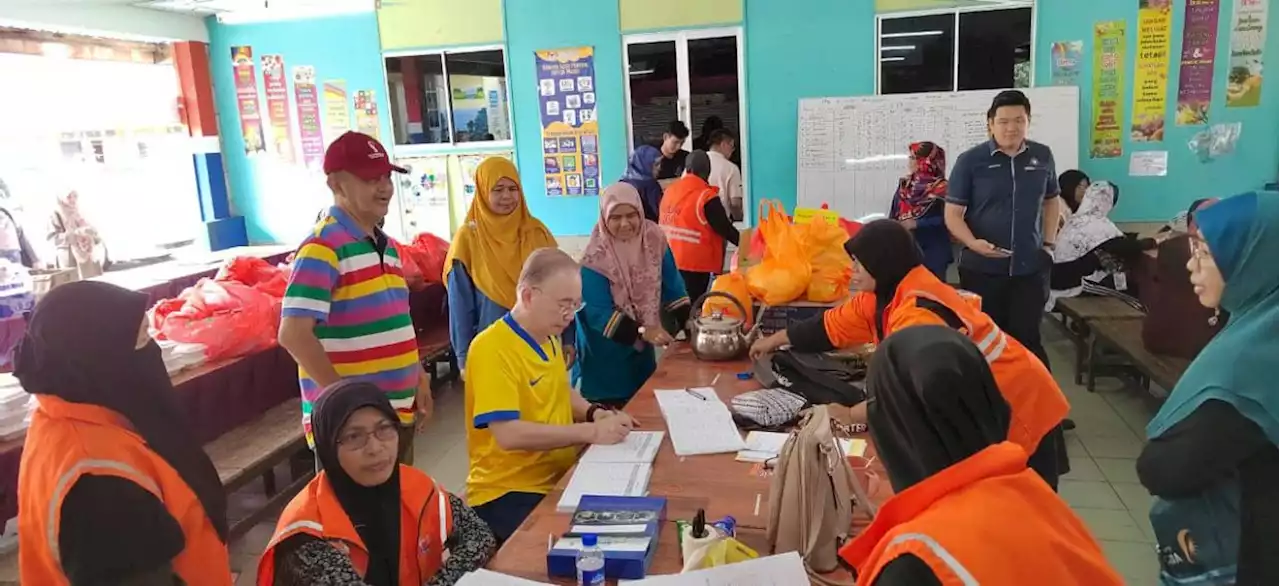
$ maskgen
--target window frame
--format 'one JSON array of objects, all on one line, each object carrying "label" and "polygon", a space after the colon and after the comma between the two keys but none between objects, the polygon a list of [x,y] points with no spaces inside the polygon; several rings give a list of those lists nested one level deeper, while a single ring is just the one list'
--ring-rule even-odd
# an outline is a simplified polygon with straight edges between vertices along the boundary
[{"label": "window frame", "polygon": [[1010,0],[1005,3],[993,3],[988,5],[883,13],[876,16],[874,63],[876,73],[874,95],[883,95],[882,90],[882,69],[881,54],[883,27],[883,21],[928,16],[951,15],[953,19],[952,78],[950,92],[958,92],[958,81],[960,50],[960,18],[962,13],[968,13],[1031,9],[1030,51],[1028,57],[1032,67],[1028,88],[1036,88],[1035,61],[1037,49],[1037,2],[1021,3],[1016,0]]},{"label": "window frame", "polygon": [[[445,81],[448,99],[445,105],[449,141],[437,143],[400,144],[395,139],[395,118],[390,118],[392,125],[392,152],[398,157],[409,157],[442,153],[511,150],[515,149],[515,128],[511,96],[511,71],[504,44],[487,44],[440,48],[427,50],[417,49],[386,51],[382,53],[383,85],[387,94],[388,116],[393,117],[394,105],[390,91],[390,77],[386,63],[387,59],[410,57],[436,57],[440,62],[441,74]],[[456,142],[452,96],[453,85],[449,75],[447,55],[498,51],[502,57],[507,109],[507,121],[510,138],[502,140]]]}]

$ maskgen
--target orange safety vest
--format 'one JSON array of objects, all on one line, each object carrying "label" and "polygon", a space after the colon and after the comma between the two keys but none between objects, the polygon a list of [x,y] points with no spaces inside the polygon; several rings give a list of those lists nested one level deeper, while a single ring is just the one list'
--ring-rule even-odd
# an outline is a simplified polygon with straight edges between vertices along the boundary
[{"label": "orange safety vest", "polygon": [[[1034,453],[1041,439],[1067,416],[1070,407],[1058,384],[1041,361],[1015,339],[1001,331],[992,319],[979,309],[982,299],[973,293],[959,291],[941,281],[926,268],[921,266],[911,270],[896,289],[895,295],[885,309],[883,332],[886,337],[896,331],[915,325],[948,325],[937,313],[919,304],[923,299],[944,306],[956,315],[962,324],[961,331],[974,342],[986,357],[1001,393],[1011,407],[1011,421],[1008,439],[1024,448],[1028,454]],[[874,293],[860,292],[843,305],[826,312],[824,316],[825,329],[832,344],[839,348],[880,341],[875,326],[876,302]]]},{"label": "orange safety vest", "polygon": [[70,584],[63,572],[59,551],[60,518],[63,499],[82,475],[112,476],[129,480],[155,495],[181,527],[186,547],[172,562],[174,573],[189,585],[229,586],[233,583],[228,550],[219,537],[194,491],[169,464],[147,446],[143,440],[117,412],[100,406],[69,402],[49,395],[38,395],[20,464],[18,484],[19,568],[20,583],[54,586]]},{"label": "orange safety vest", "polygon": [[725,241],[708,223],[704,209],[708,201],[718,198],[719,188],[709,185],[706,181],[691,173],[686,173],[683,177],[669,185],[662,198],[659,211],[659,223],[665,234],[678,269],[695,272],[720,273],[724,267]]},{"label": "orange safety vest", "polygon": [[[446,558],[445,543],[454,526],[447,492],[430,477],[416,468],[399,464],[401,501],[399,584],[416,586],[427,583],[441,568]],[[303,534],[327,541],[349,557],[356,571],[363,576],[368,564],[368,550],[332,490],[325,473],[321,472],[288,504],[278,521],[276,531],[259,563],[257,581],[258,586],[274,585],[275,549],[280,543],[293,536]]]},{"label": "orange safety vest", "polygon": [[857,586],[871,586],[887,564],[906,553],[926,563],[942,584],[961,586],[980,585],[1105,586],[1124,584],[1085,525],[1033,470],[1027,468],[1025,451],[1011,442],[992,445],[893,496],[881,507],[870,526],[840,550],[840,557],[857,569]]}]

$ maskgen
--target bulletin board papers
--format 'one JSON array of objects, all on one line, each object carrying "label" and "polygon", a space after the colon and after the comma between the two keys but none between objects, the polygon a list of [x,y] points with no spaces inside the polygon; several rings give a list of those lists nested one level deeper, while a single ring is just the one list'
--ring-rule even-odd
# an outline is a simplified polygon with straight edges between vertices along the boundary
[{"label": "bulletin board papers", "polygon": [[1131,154],[1129,169],[1129,175],[1135,177],[1162,177],[1167,175],[1168,161],[1168,151],[1138,151]]},{"label": "bulletin board papers", "polygon": [[545,188],[547,196],[567,196],[600,195],[599,133],[596,115],[596,94],[594,68],[594,51],[592,46],[560,49],[535,51],[542,130],[545,180]]},{"label": "bulletin board papers", "polygon": [[746,446],[735,425],[728,407],[721,401],[713,388],[692,388],[676,390],[656,390],[655,394],[670,433],[675,453],[679,456],[683,456],[737,452]]}]

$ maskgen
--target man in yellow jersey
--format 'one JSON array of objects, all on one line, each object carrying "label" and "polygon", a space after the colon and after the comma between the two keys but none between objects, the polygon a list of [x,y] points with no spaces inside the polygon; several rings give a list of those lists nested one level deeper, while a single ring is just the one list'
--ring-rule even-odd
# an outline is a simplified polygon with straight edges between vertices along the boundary
[{"label": "man in yellow jersey", "polygon": [[465,404],[470,467],[467,482],[467,501],[490,526],[500,544],[510,536],[577,459],[581,444],[614,444],[623,440],[636,423],[631,417],[588,402],[570,386],[559,336],[582,307],[580,266],[564,252],[552,247],[533,251],[524,264],[517,285],[517,301],[513,309],[474,338],[470,347],[465,385]]}]

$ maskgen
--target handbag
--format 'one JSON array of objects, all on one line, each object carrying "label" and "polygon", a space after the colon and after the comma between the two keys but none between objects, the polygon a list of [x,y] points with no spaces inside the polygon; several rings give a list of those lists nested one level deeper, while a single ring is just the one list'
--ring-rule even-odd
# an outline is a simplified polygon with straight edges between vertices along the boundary
[{"label": "handbag", "polygon": [[758,378],[765,386],[782,388],[802,397],[810,403],[816,405],[836,404],[846,406],[853,406],[866,401],[866,393],[862,383],[865,378],[865,369],[857,360],[846,360],[823,353],[802,353],[788,350],[774,353],[762,359],[755,370]]}]

